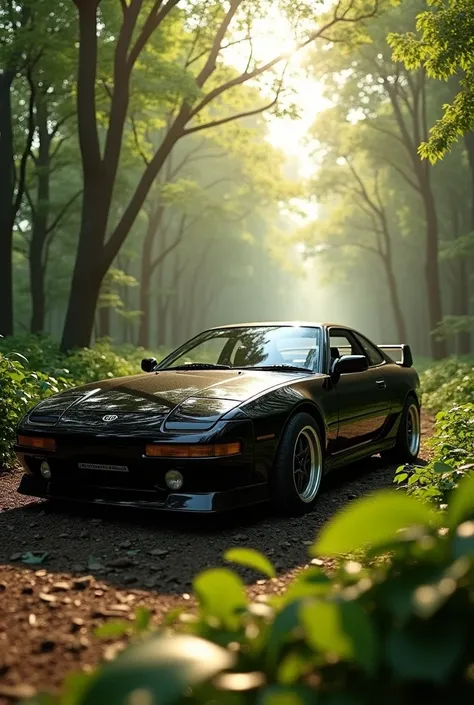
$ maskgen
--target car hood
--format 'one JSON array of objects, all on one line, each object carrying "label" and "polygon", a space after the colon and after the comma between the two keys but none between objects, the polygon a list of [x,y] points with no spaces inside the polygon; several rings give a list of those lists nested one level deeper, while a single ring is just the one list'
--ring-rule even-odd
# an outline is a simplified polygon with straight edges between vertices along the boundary
[{"label": "car hood", "polygon": [[62,430],[102,433],[127,432],[144,435],[166,422],[166,427],[170,429],[191,425],[193,430],[209,429],[223,416],[235,409],[243,402],[268,390],[304,376],[299,374],[262,371],[226,370],[178,370],[174,371],[162,371],[103,381],[66,391],[40,402],[30,413],[27,418],[28,425],[45,427],[52,426]]}]

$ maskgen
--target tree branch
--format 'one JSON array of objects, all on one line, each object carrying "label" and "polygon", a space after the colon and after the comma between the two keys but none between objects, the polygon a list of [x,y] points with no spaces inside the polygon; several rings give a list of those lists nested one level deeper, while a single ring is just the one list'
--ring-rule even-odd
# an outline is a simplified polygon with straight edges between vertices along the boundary
[{"label": "tree branch", "polygon": [[64,217],[70,208],[77,199],[83,192],[83,189],[81,188],[66,202],[45,232],[49,233],[53,231],[58,225]]},{"label": "tree branch", "polygon": [[138,58],[155,30],[164,20],[173,8],[178,4],[179,0],[168,0],[164,6],[162,0],[155,0],[154,5],[149,14],[135,43],[130,52],[127,62],[127,67],[130,72],[132,70]]},{"label": "tree branch", "polygon": [[362,13],[354,17],[347,17],[347,15],[354,5],[352,1],[340,17],[337,12],[341,5],[340,1],[336,7],[332,19],[310,35],[308,38],[298,44],[295,49],[290,52],[282,53],[252,71],[246,71],[238,76],[215,88],[203,97],[199,104],[191,110],[190,119],[198,114],[206,105],[217,97],[231,88],[244,83],[266,72],[284,60],[288,60],[293,56],[318,38],[330,28],[340,22],[347,22],[354,23],[374,16],[377,10],[379,0],[374,0],[374,6],[373,10]]},{"label": "tree branch", "polygon": [[34,135],[36,128],[34,115],[35,97],[35,86],[32,77],[32,72],[30,68],[27,72],[27,79],[30,89],[30,93],[28,111],[28,130],[25,144],[21,158],[17,187],[17,191],[12,211],[12,223],[16,218],[25,192],[26,176],[26,169],[28,158],[30,154]]},{"label": "tree branch", "polygon": [[205,83],[215,70],[217,58],[221,49],[222,42],[227,32],[229,26],[238,9],[242,2],[242,0],[230,0],[229,4],[229,8],[215,35],[212,46],[209,52],[208,57],[203,68],[196,78],[196,85],[201,89]]},{"label": "tree branch", "polygon": [[137,151],[142,158],[144,162],[145,166],[149,166],[150,160],[143,151],[141,146],[139,142],[138,134],[136,126],[135,119],[132,114],[130,118],[132,128],[133,138],[134,136],[134,141]]}]

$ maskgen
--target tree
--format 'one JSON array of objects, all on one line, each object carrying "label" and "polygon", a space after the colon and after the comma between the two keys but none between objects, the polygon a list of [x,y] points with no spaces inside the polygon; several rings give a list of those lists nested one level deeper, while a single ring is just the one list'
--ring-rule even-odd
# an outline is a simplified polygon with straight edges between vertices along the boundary
[{"label": "tree", "polygon": [[[27,5],[21,6],[14,2],[1,2],[0,7],[0,31],[2,35],[2,43],[0,51],[0,240],[0,330],[2,335],[9,335],[13,333],[14,324],[13,309],[13,232],[15,221],[23,199],[25,184],[27,162],[34,132],[34,86],[32,80],[32,70],[38,58],[38,48],[31,48],[29,34],[34,25],[31,8]],[[12,97],[12,86],[22,72],[26,78],[29,93],[26,102],[15,117],[20,125],[19,135],[15,138]]]},{"label": "tree", "polygon": [[[381,265],[387,286],[397,333],[400,342],[407,342],[407,327],[400,299],[394,261],[394,246],[392,230],[394,226],[393,210],[389,213],[390,194],[386,184],[386,168],[380,166],[375,159],[361,149],[363,142],[361,135],[365,130],[364,124],[342,125],[337,109],[326,111],[311,129],[311,136],[317,140],[318,148],[324,155],[319,161],[317,174],[310,187],[325,208],[325,216],[310,224],[296,233],[296,238],[305,244],[305,256],[326,253],[333,257],[335,249],[339,255],[356,250],[364,257],[373,259]],[[339,268],[341,260],[340,255],[337,261]]]},{"label": "tree", "polygon": [[[429,129],[429,116],[435,107],[438,96],[429,89],[426,73],[421,70],[413,74],[393,61],[386,40],[388,27],[405,27],[410,20],[405,7],[385,12],[367,27],[365,33],[354,33],[350,45],[337,43],[323,56],[319,51],[313,62],[318,75],[328,72],[328,94],[332,96],[348,122],[357,119],[390,141],[388,163],[417,195],[422,204],[425,224],[425,251],[424,274],[430,331],[434,331],[443,319],[442,299],[438,255],[439,245],[439,224],[433,182],[433,171],[430,163],[422,159],[417,148]],[[436,360],[446,356],[446,345],[444,340],[432,335],[431,340],[432,355]]]},{"label": "tree", "polygon": [[[110,103],[102,150],[100,141],[96,102],[98,47],[99,0],[75,0],[79,18],[78,119],[84,186],[79,242],[62,342],[62,349],[88,345],[102,280],[121,248],[153,184],[175,144],[183,137],[276,106],[282,88],[283,74],[275,75],[272,82],[274,94],[267,104],[245,112],[220,113],[220,98],[226,94],[237,93],[240,86],[272,72],[289,61],[289,52],[278,53],[270,59],[257,60],[253,50],[254,30],[257,24],[270,10],[273,3],[263,0],[258,3],[242,0],[231,0],[225,6],[221,2],[189,3],[181,8],[178,0],[121,0],[121,16],[115,31],[112,85],[107,85]],[[151,46],[157,70],[170,79],[162,92],[163,112],[171,116],[168,128],[145,169],[121,217],[108,231],[114,187],[120,164],[121,146],[130,108],[132,80],[137,75],[136,66]],[[377,0],[359,5],[354,1],[338,0],[329,19],[321,23],[321,17],[311,3],[279,3],[280,11],[295,29],[296,50],[301,49],[320,37],[327,38],[336,25],[357,22],[374,14]],[[236,42],[249,45],[249,58],[243,71],[230,70],[223,60],[224,51]],[[170,44],[176,25],[181,28],[179,60],[166,61],[166,51],[171,51]],[[107,23],[107,5],[100,21]]]},{"label": "tree", "polygon": [[447,81],[453,76],[457,84],[457,92],[452,102],[445,105],[443,115],[431,129],[429,137],[420,144],[420,153],[434,163],[448,152],[460,136],[470,132],[474,129],[474,6],[471,0],[427,0],[428,5],[432,7],[416,16],[416,32],[390,33],[387,40],[393,48],[394,59],[404,63],[409,72],[423,68],[430,78]]}]

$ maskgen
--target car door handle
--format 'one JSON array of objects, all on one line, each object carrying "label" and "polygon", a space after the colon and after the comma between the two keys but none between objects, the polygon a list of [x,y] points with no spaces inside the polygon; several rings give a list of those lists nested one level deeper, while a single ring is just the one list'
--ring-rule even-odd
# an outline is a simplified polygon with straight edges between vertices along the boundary
[{"label": "car door handle", "polygon": [[376,382],[376,386],[380,389],[386,389],[386,384],[384,380],[377,380]]}]

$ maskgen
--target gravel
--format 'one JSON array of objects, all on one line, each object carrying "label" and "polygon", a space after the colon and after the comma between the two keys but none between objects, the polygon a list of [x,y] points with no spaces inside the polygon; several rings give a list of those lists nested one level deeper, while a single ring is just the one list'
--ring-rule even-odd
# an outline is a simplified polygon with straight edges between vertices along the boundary
[{"label": "gravel", "polygon": [[[396,467],[376,457],[334,473],[328,478],[315,511],[301,518],[284,518],[273,516],[267,507],[258,507],[223,516],[192,516],[84,506],[61,506],[20,496],[15,492],[22,473],[17,469],[0,473],[0,705],[13,702],[40,689],[57,688],[68,672],[91,669],[99,660],[114,656],[117,646],[94,637],[93,630],[111,618],[132,619],[136,606],[145,605],[152,610],[154,623],[158,624],[167,612],[176,607],[193,605],[192,579],[201,570],[223,564],[222,553],[231,545],[244,545],[261,551],[274,562],[278,575],[271,581],[250,571],[239,570],[252,597],[269,592],[280,594],[298,571],[312,563],[330,568],[330,561],[310,560],[307,549],[323,524],[342,506],[360,496],[391,484]],[[424,416],[422,428],[425,441],[431,432],[432,420]],[[26,564],[22,560],[27,552],[42,563]],[[427,459],[429,453],[424,442],[422,457]]]}]

